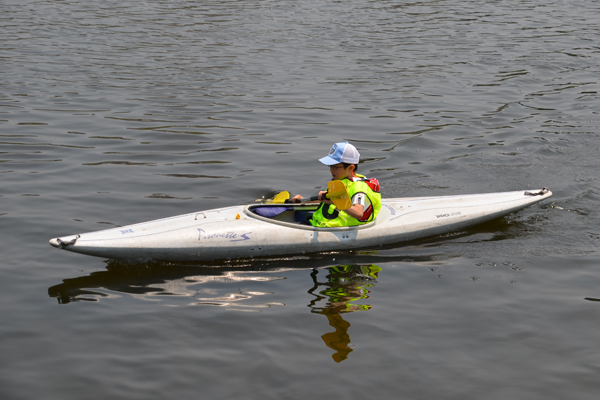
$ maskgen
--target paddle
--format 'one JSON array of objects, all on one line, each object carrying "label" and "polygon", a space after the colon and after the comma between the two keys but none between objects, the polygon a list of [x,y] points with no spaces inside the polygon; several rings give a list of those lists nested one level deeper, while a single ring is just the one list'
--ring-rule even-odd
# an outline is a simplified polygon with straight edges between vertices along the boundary
[{"label": "paddle", "polygon": [[266,205],[267,204],[272,203],[279,203],[277,204],[283,203],[290,197],[290,193],[287,191],[283,191],[279,193],[272,199],[269,199],[265,200]]},{"label": "paddle", "polygon": [[[333,180],[328,183],[328,192],[326,193],[326,197],[331,200],[336,207],[340,210],[346,210],[352,206],[351,199],[350,199],[346,188],[343,182],[339,180]],[[314,197],[300,199],[300,203],[303,203],[311,201],[319,200],[319,196],[312,196]],[[283,201],[282,203],[293,203],[293,201],[288,199]],[[273,203],[276,203],[274,198]]]},{"label": "paddle", "polygon": [[[331,200],[336,207],[341,210],[346,210],[352,205],[346,188],[342,181],[337,180],[328,182],[328,192],[325,196]],[[268,207],[260,207],[255,209],[254,212],[264,217],[271,218],[275,217],[280,214],[294,208],[285,206],[277,207],[270,206]],[[294,203],[293,200],[289,199],[290,194],[286,190],[276,195],[273,199],[269,199],[264,202],[267,204],[287,204]],[[319,200],[319,196],[312,196],[314,197],[300,199],[300,203]]]},{"label": "paddle", "polygon": [[[259,207],[254,210],[255,213],[264,217],[272,218],[292,208],[292,207],[281,206],[281,207],[271,207]],[[281,204],[285,202],[289,199],[290,195],[289,191],[283,191],[275,195],[273,199],[268,199],[263,201],[263,204]]]}]

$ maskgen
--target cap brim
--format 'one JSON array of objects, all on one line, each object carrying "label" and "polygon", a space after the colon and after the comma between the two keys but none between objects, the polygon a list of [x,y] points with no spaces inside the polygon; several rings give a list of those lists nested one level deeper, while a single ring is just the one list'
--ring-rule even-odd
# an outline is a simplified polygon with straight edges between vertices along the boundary
[{"label": "cap brim", "polygon": [[334,159],[331,157],[328,156],[320,159],[319,160],[319,161],[326,165],[334,165],[339,163],[341,162]]}]

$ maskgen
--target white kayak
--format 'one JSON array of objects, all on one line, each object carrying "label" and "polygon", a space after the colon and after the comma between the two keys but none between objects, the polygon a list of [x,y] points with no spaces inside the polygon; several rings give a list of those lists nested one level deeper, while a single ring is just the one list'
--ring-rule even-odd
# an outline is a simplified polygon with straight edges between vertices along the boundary
[{"label": "white kayak", "polygon": [[314,211],[316,204],[285,204],[285,211],[271,218],[262,216],[256,213],[267,214],[265,208],[282,207],[282,204],[259,204],[228,207],[198,212],[100,231],[50,239],[50,244],[55,247],[78,253],[112,259],[138,259],[172,261],[200,261],[265,257],[370,248],[409,241],[430,236],[448,233],[501,217],[550,197],[552,193],[546,188],[539,190],[463,195],[383,199],[381,211],[375,221],[361,226],[333,228],[317,228],[295,222],[297,212]]}]

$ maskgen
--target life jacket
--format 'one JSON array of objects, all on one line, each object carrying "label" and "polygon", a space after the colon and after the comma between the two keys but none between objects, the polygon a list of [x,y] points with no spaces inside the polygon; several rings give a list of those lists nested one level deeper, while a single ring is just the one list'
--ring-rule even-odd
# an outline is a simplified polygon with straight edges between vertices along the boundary
[{"label": "life jacket", "polygon": [[345,178],[342,181],[347,188],[350,199],[357,193],[365,193],[371,205],[365,209],[361,220],[352,217],[342,210],[338,210],[333,204],[322,203],[313,215],[310,221],[313,226],[322,227],[337,227],[361,225],[373,221],[378,214],[381,208],[381,196],[379,192],[379,182],[374,178],[368,178],[357,174],[357,177],[352,180]]}]

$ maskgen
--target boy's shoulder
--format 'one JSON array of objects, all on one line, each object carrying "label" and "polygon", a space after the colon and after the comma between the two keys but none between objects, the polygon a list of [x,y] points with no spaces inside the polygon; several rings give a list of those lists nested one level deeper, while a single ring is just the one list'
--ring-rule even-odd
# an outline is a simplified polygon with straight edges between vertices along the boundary
[{"label": "boy's shoulder", "polygon": [[380,189],[379,181],[375,178],[368,178],[364,175],[356,174],[356,177],[353,177],[352,180],[354,182],[363,182],[374,192],[379,193]]}]

